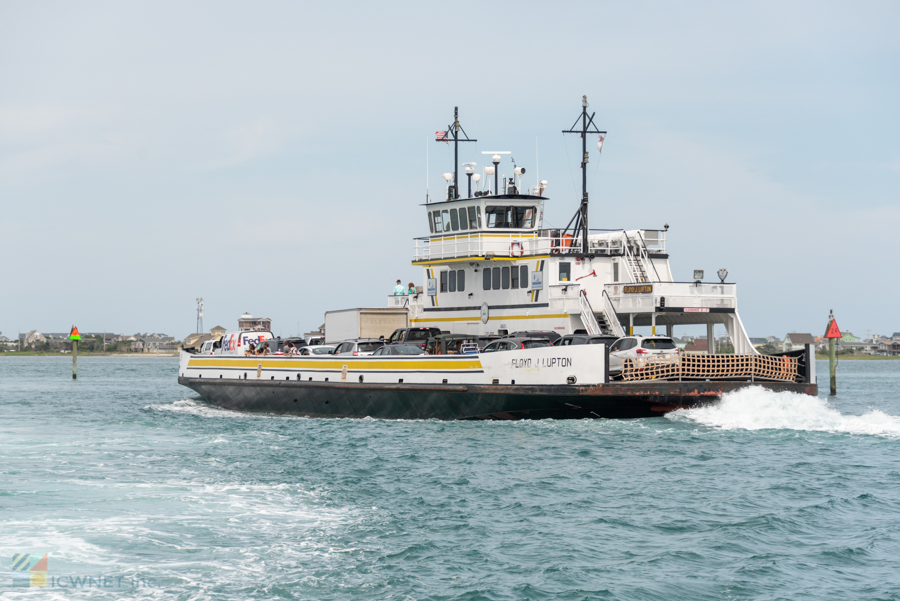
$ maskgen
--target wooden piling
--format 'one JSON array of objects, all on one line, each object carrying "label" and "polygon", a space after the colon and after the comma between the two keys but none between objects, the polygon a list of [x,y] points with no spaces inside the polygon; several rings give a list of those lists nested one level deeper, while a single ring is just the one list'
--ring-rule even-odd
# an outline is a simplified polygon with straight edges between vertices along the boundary
[{"label": "wooden piling", "polygon": [[831,396],[836,395],[836,339],[840,339],[842,336],[834,318],[833,311],[830,311],[825,337],[829,342],[830,391]]},{"label": "wooden piling", "polygon": [[72,343],[72,349],[73,365],[72,378],[73,380],[77,379],[77,343],[81,338],[77,328],[73,325],[69,335],[69,339]]},{"label": "wooden piling", "polygon": [[832,396],[836,395],[836,344],[834,338],[829,338],[829,354],[830,388],[830,393]]}]

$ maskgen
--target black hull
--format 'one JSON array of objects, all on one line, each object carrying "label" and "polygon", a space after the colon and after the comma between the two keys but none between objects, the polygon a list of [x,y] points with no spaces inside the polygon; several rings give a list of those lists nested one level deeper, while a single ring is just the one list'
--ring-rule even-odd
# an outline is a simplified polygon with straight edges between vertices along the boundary
[{"label": "black hull", "polygon": [[535,419],[636,418],[658,416],[675,409],[696,407],[716,400],[724,393],[754,385],[777,391],[788,391],[813,395],[818,393],[816,384],[780,382],[684,382],[612,383],[599,386],[557,386],[371,384],[250,380],[222,380],[179,377],[179,383],[192,389],[213,405],[230,410],[314,417],[335,417],[398,419]]}]

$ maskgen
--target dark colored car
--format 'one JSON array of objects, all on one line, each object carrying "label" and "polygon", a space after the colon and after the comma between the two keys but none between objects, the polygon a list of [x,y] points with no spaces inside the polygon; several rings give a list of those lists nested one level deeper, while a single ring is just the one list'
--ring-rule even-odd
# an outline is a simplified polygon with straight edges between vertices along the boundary
[{"label": "dark colored car", "polygon": [[478,337],[473,340],[477,345],[479,349],[482,349],[489,344],[502,338],[498,336],[488,335],[484,335]]},{"label": "dark colored car", "polygon": [[586,334],[570,334],[562,337],[554,343],[554,346],[567,346],[587,344],[605,344],[608,348],[619,339],[612,335],[601,335],[593,336]]},{"label": "dark colored car", "polygon": [[417,328],[402,328],[395,330],[389,338],[384,341],[387,345],[395,345],[399,344],[406,345],[412,344],[424,349],[429,338],[439,335],[443,332],[437,328],[419,327]]},{"label": "dark colored car", "polygon": [[510,338],[540,338],[549,340],[554,346],[561,337],[559,333],[552,331],[538,331],[522,331],[510,333],[505,337]]},{"label": "dark colored car", "polygon": [[553,346],[549,340],[545,338],[533,338],[517,337],[515,338],[506,338],[492,342],[481,350],[480,353],[538,348],[549,347]]},{"label": "dark colored car", "polygon": [[464,334],[455,334],[443,333],[438,335],[430,337],[426,342],[425,351],[429,354],[459,354],[477,348],[476,338],[472,336]]}]

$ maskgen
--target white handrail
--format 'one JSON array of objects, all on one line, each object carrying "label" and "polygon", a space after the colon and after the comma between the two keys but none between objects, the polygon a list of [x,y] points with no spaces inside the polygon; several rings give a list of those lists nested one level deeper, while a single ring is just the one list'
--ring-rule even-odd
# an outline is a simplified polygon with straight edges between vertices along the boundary
[{"label": "white handrail", "polygon": [[602,334],[602,331],[598,321],[597,321],[585,291],[581,290],[579,294],[582,320],[589,335],[595,336]]},{"label": "white handrail", "polygon": [[606,290],[604,290],[601,296],[602,310],[605,319],[611,329],[613,334],[619,337],[625,336],[625,331],[620,322]]},{"label": "white handrail", "polygon": [[629,240],[626,235],[625,243],[623,245],[624,249],[626,266],[627,267],[626,271],[632,283],[638,283],[638,278],[634,271],[633,264],[635,260],[630,248]]}]

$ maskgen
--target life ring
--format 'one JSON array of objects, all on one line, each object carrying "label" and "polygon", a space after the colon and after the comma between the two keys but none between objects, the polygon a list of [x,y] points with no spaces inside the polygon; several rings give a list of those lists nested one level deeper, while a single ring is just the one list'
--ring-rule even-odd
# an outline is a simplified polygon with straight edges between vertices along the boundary
[{"label": "life ring", "polygon": [[510,243],[510,252],[509,250],[510,257],[522,257],[524,254],[524,248],[521,242],[515,240]]}]

